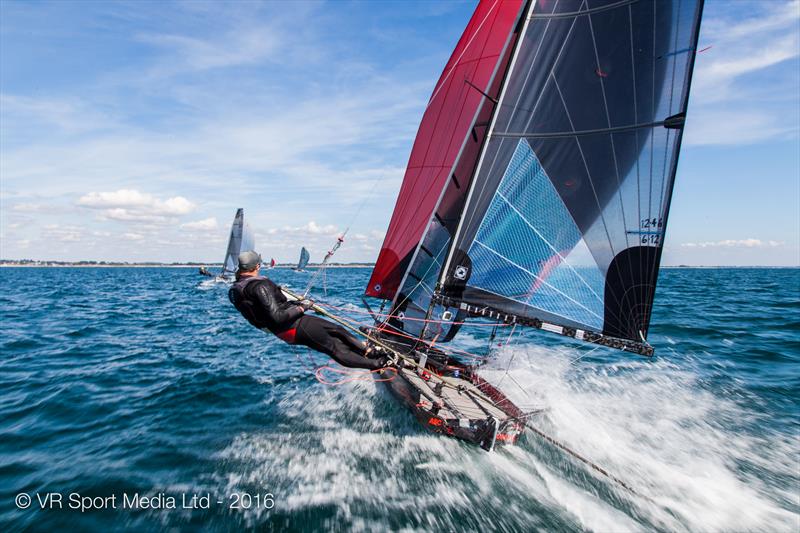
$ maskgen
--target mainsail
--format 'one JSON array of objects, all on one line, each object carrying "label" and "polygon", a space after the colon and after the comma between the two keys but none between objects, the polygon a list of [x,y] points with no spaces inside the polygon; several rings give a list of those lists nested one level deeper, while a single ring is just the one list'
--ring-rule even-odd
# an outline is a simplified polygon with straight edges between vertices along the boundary
[{"label": "mainsail", "polygon": [[299,260],[297,265],[296,270],[303,270],[309,262],[310,256],[308,250],[304,247],[302,247]]},{"label": "mainsail", "polygon": [[[426,111],[392,221],[424,216],[403,191],[428,187],[428,195],[438,199],[419,232],[416,247],[401,260],[391,256],[397,239],[391,226],[366,294],[392,300],[393,325],[407,333],[447,341],[457,332],[449,323],[473,314],[541,328],[579,339],[646,354],[653,353],[646,341],[687,105],[703,0],[566,0],[518,2],[481,1],[456,51],[462,57],[478,39],[470,39],[473,23],[493,11],[513,10],[510,24],[493,25],[487,41],[506,43],[496,54],[494,75],[477,82],[461,73],[464,83],[479,97],[468,129],[448,129],[448,136],[460,135],[462,148],[452,162],[445,159],[445,180],[438,175],[421,179],[411,171],[430,108]],[[404,274],[383,275],[393,264],[405,262]]]},{"label": "mainsail", "polygon": [[238,267],[238,255],[243,251],[254,250],[255,247],[254,236],[249,226],[244,220],[244,213],[242,208],[238,208],[236,212],[232,225],[225,257],[223,264],[223,268],[220,274],[221,277],[230,277],[234,275]]}]

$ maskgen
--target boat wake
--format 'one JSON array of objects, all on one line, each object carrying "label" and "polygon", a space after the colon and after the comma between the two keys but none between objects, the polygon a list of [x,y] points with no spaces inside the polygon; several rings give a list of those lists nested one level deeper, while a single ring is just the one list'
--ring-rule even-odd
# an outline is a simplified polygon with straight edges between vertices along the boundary
[{"label": "boat wake", "polygon": [[[707,393],[695,375],[664,360],[571,365],[563,350],[518,346],[505,351],[481,374],[493,381],[506,378],[523,384],[503,387],[518,404],[544,406],[547,410],[530,422],[630,485],[638,496],[623,489],[529,432],[519,445],[488,453],[460,442],[429,434],[379,385],[367,382],[292,393],[279,403],[280,420],[269,431],[239,435],[220,455],[230,470],[224,477],[225,491],[270,489],[282,511],[269,517],[272,522],[296,520],[299,513],[324,527],[364,527],[443,529],[460,528],[467,524],[515,529],[545,528],[609,531],[652,529],[677,530],[786,530],[797,524],[799,514],[790,489],[797,480],[791,459],[794,453],[790,435],[765,434],[756,414],[738,402]],[[246,519],[253,525],[264,518],[254,509]],[[505,374],[513,354],[513,367]]]},{"label": "boat wake", "polygon": [[[559,466],[543,460],[544,454],[554,458],[559,452],[529,433],[528,445],[510,451],[516,465],[535,465],[550,495],[591,529],[639,529],[642,525],[627,527],[615,512],[605,517],[615,525],[594,522],[602,516],[595,508],[603,499],[609,509],[621,510],[636,523],[667,530],[785,530],[797,526],[800,516],[790,488],[798,483],[791,435],[767,432],[759,413],[740,390],[736,399],[712,394],[691,368],[691,360],[683,359],[680,367],[666,359],[638,360],[625,359],[618,363],[582,361],[574,365],[575,352],[519,345],[502,353],[483,374],[491,381],[502,380],[511,359],[515,360],[507,377],[513,378],[505,388],[512,400],[524,405],[534,399],[547,408],[542,416],[532,419],[532,423],[631,486],[641,498],[600,477],[606,487],[597,487],[598,475],[564,455]],[[577,465],[585,478],[579,480],[572,471]],[[576,498],[575,489],[583,493],[583,498]],[[573,481],[565,484],[565,472]]]}]

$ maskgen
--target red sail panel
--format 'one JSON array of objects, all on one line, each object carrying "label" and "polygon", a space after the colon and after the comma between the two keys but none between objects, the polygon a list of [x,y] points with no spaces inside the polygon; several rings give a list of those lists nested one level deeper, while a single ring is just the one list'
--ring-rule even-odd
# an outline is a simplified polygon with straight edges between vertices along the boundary
[{"label": "red sail panel", "polygon": [[436,85],[421,122],[412,150],[404,178],[386,236],[366,290],[368,296],[392,299],[397,291],[416,247],[421,240],[461,148],[485,96],[480,91],[487,91],[500,62],[508,58],[502,54],[520,14],[523,0],[481,0],[468,24]]}]

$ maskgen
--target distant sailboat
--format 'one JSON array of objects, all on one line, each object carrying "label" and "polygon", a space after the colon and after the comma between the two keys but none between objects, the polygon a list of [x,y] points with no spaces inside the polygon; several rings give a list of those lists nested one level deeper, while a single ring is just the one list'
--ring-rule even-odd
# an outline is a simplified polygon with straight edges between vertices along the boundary
[{"label": "distant sailboat", "polygon": [[270,269],[275,268],[276,262],[274,258],[273,257],[270,261],[269,267],[268,268]]},{"label": "distant sailboat", "polygon": [[310,255],[307,249],[304,246],[301,250],[300,257],[297,266],[292,270],[299,271],[303,271],[308,263],[310,258]]},{"label": "distant sailboat", "polygon": [[[242,251],[253,250],[255,247],[254,236],[248,224],[245,222],[243,209],[239,208],[236,212],[232,225],[225,257],[222,270],[218,275],[214,276],[215,281],[231,282],[235,277],[235,273],[238,267],[238,256]],[[201,267],[200,273],[208,276],[212,275],[207,268]]]}]

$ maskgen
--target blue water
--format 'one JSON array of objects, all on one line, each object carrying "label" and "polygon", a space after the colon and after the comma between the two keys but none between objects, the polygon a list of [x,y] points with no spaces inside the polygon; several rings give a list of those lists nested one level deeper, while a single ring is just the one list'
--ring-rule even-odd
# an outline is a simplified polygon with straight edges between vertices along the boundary
[{"label": "blue water", "polygon": [[[381,385],[362,380],[331,388],[318,382],[309,370],[308,352],[284,344],[248,326],[227,302],[225,286],[201,286],[193,269],[141,268],[6,268],[0,270],[0,530],[82,531],[187,529],[346,530],[570,531],[723,530],[797,531],[800,526],[799,436],[800,424],[800,269],[674,269],[661,272],[650,339],[658,352],[653,360],[566,342],[559,337],[531,331],[500,348],[485,372],[522,406],[546,408],[535,424],[629,484],[642,496],[634,496],[535,437],[490,454],[460,442],[427,433]],[[326,301],[356,310],[369,270],[341,269],[328,272]],[[175,497],[178,509],[123,510],[123,495]],[[486,346],[485,328],[465,329],[460,345],[473,351]],[[302,288],[310,274],[274,269],[276,280]],[[210,495],[209,508],[181,509],[181,495]],[[69,494],[96,498],[98,509],[69,509]],[[41,509],[38,500],[49,492],[63,494],[63,509]],[[34,500],[27,510],[14,506],[17,493],[28,493]]]}]

